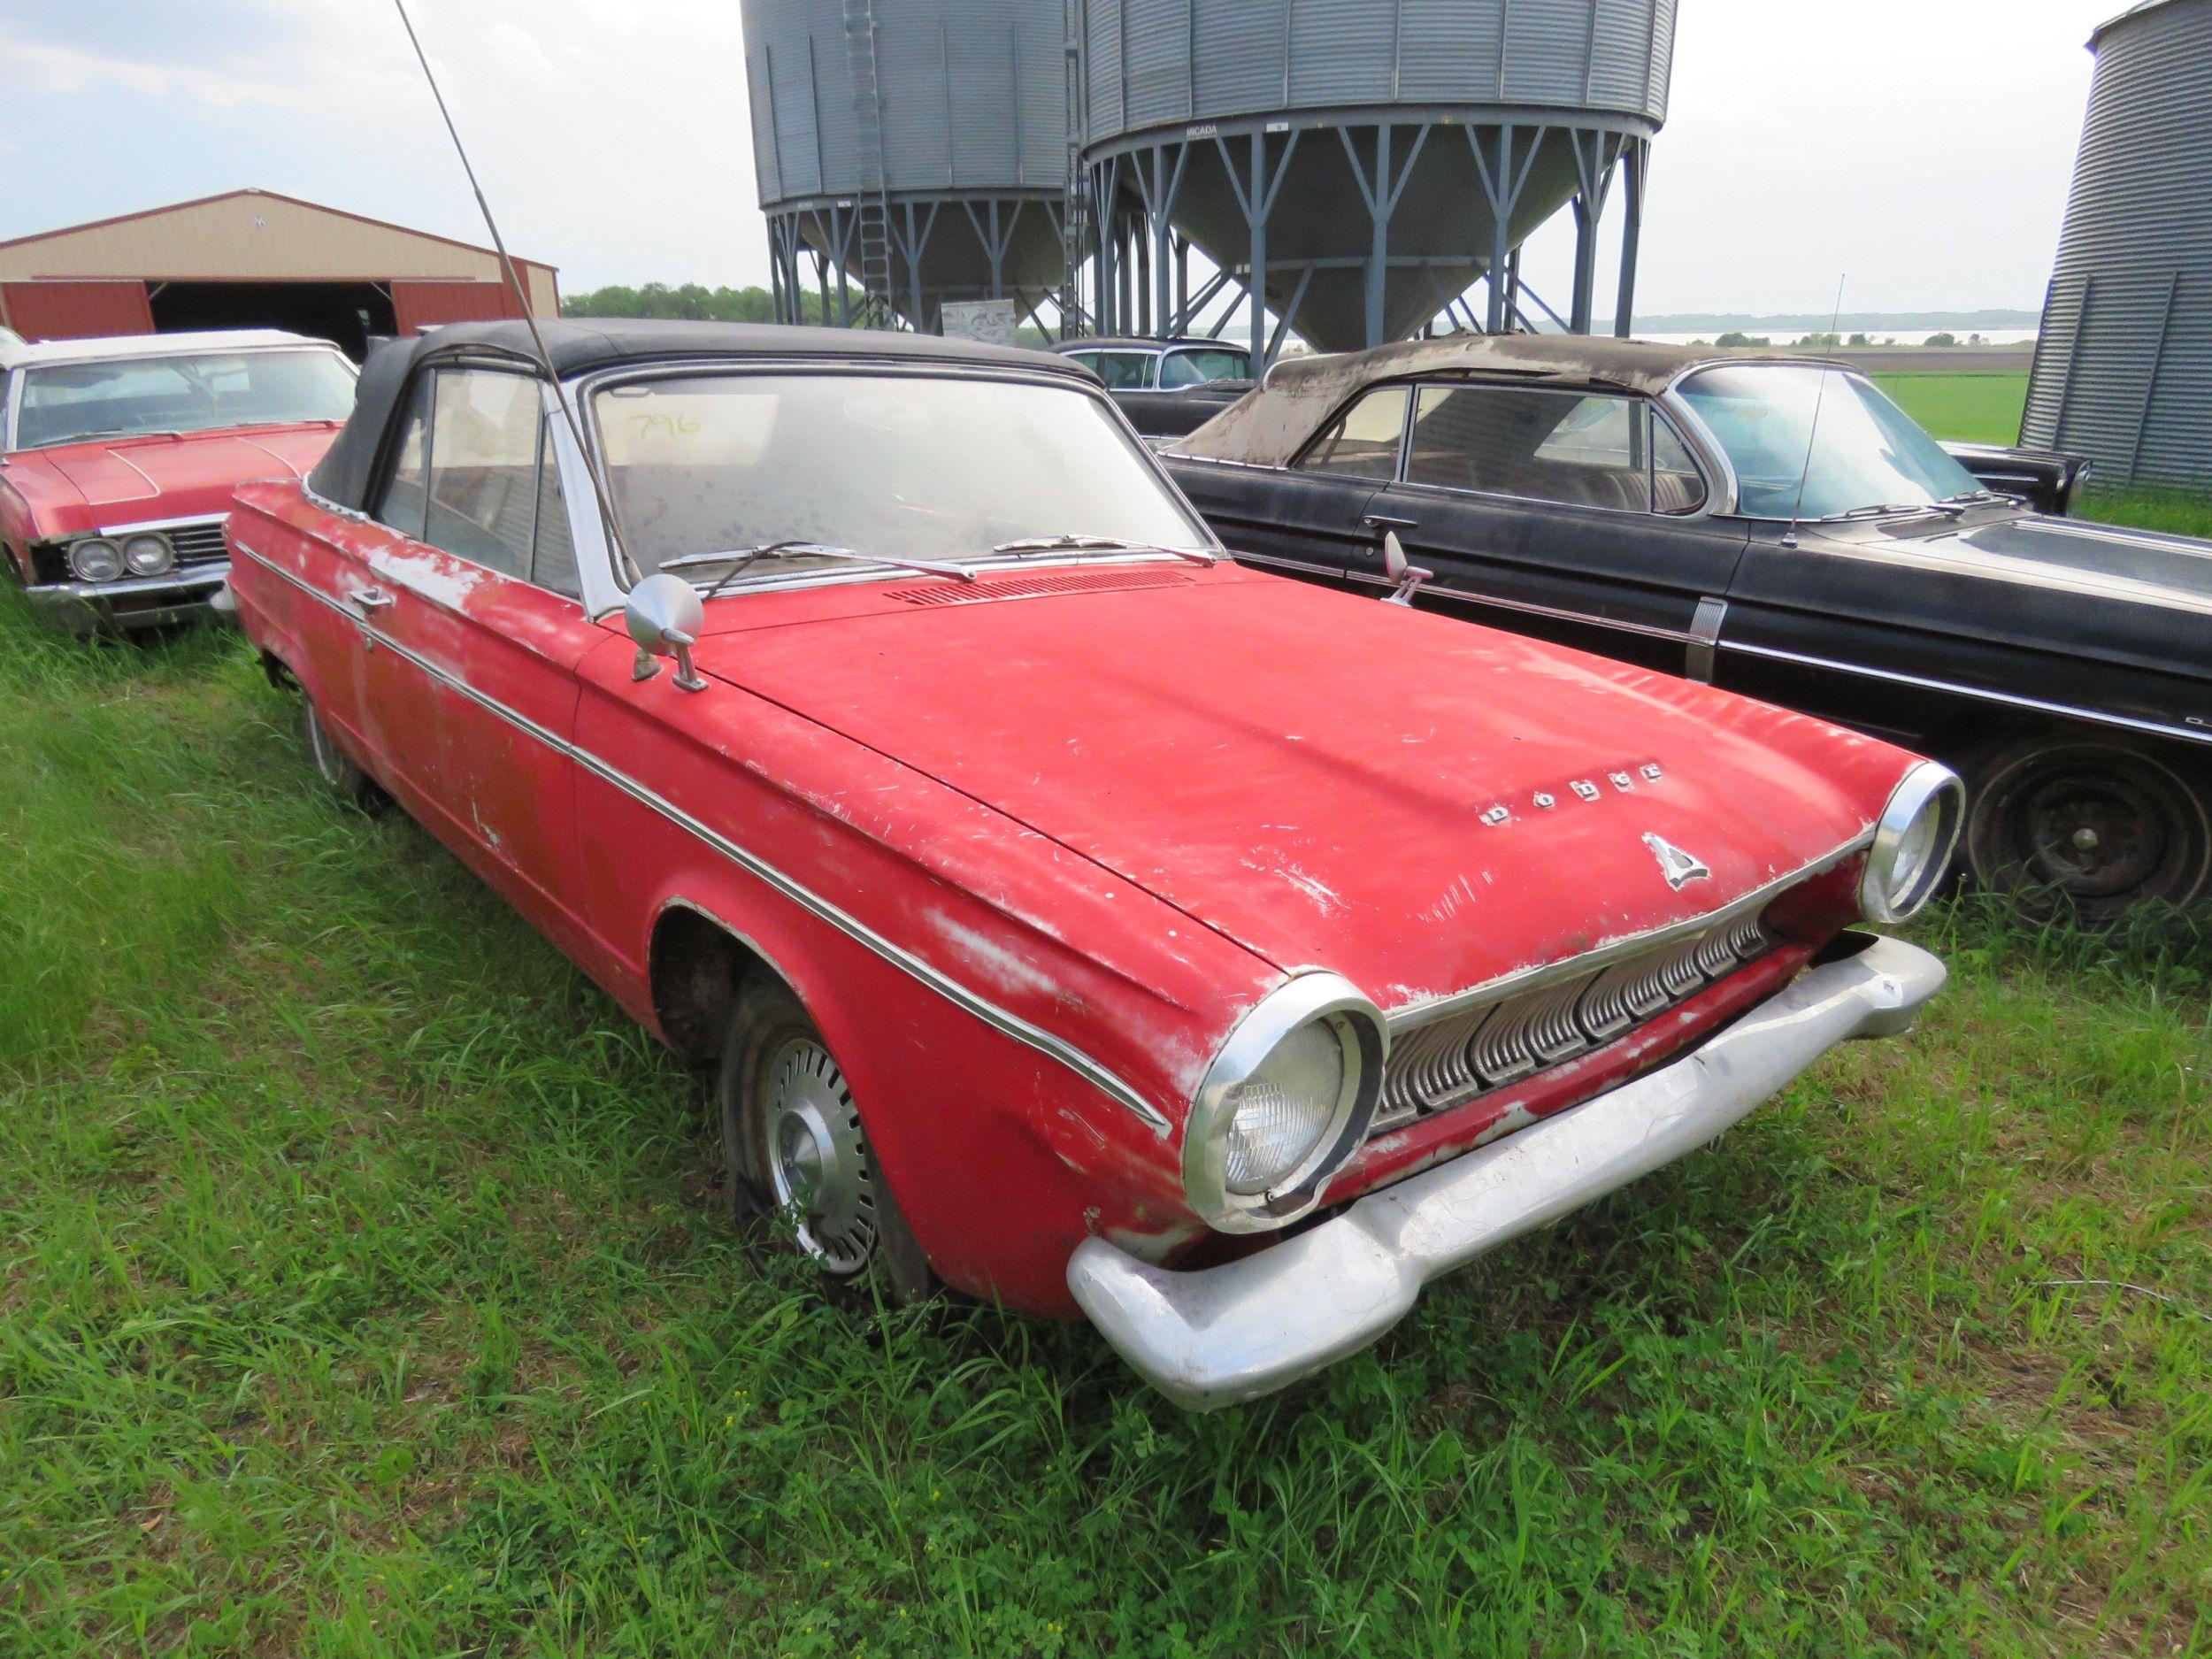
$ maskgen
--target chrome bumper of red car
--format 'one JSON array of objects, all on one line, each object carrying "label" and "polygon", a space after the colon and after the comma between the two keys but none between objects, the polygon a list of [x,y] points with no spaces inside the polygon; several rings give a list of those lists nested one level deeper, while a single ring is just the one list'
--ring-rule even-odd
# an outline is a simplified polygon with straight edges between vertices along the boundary
[{"label": "chrome bumper of red car", "polygon": [[23,591],[30,604],[68,631],[82,634],[166,626],[204,615],[225,584],[228,572],[227,563],[197,564],[158,576],[121,579],[106,582],[66,581],[29,587]]},{"label": "chrome bumper of red car", "polygon": [[1205,1410],[1251,1400],[1286,1386],[1372,1342],[1409,1311],[1424,1284],[1520,1235],[1548,1225],[1711,1141],[1782,1088],[1831,1048],[1849,1039],[1901,1034],[1944,985],[1947,970],[1934,956],[1898,940],[1874,937],[1855,953],[1816,966],[1681,1059],[1502,1140],[1360,1199],[1322,1225],[1227,1265],[1186,1272],[1150,1266],[1096,1236],[1077,1248],[1067,1271],[1073,1294],[1094,1325],[1142,1377],[1184,1408]]}]

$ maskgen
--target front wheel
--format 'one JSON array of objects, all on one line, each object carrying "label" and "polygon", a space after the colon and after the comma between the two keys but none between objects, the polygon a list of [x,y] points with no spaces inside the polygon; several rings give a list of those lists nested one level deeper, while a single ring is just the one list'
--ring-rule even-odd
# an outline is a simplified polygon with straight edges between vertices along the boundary
[{"label": "front wheel", "polygon": [[2050,731],[2017,740],[1992,752],[1970,772],[1971,796],[1963,840],[1968,860],[1978,882],[2017,892],[2032,908],[2044,913],[2070,910],[2088,924],[2106,925],[2143,904],[2187,905],[2203,895],[2212,876],[2212,792],[2200,772],[2129,739]]},{"label": "front wheel", "polygon": [[372,778],[341,749],[311,697],[302,695],[301,733],[317,777],[329,795],[344,805],[369,811],[381,800],[381,792]]},{"label": "front wheel", "polygon": [[860,1292],[872,1284],[889,1303],[910,1303],[929,1293],[933,1279],[870,1148],[849,1086],[822,1036],[795,995],[779,982],[757,979],[740,990],[724,1041],[718,1085],[733,1209],[765,1207],[783,1216],[797,1249],[815,1263],[827,1290]]}]

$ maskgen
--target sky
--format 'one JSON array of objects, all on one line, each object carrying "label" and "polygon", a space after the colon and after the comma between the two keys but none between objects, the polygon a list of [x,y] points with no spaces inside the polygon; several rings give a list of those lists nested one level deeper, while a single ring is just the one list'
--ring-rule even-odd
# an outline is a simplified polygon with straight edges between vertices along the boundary
[{"label": "sky", "polygon": [[[2124,0],[1857,0],[1847,7],[1758,0],[1681,0],[1670,120],[1655,147],[1639,311],[1827,312],[1842,280],[1847,311],[2039,308],[2061,222],[2092,66],[2085,39]],[[0,239],[242,187],[259,187],[477,242],[482,227],[388,0],[7,0],[0,8]],[[766,283],[767,257],[749,143],[740,6],[727,0],[412,0],[412,9],[511,249],[559,266],[566,292],[616,282]],[[1541,291],[1564,290],[1572,246],[1563,215],[1532,243],[1527,270]]]}]

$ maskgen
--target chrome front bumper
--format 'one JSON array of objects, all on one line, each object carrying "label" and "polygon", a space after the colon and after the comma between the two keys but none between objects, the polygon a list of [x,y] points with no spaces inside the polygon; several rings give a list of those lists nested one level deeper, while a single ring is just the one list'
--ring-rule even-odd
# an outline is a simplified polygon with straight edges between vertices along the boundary
[{"label": "chrome front bumper", "polygon": [[1424,1284],[1524,1233],[1543,1226],[1710,1141],[1787,1084],[1831,1048],[1849,1039],[1901,1034],[1946,982],[1947,968],[1932,955],[1895,939],[1873,938],[1856,954],[1815,967],[1683,1058],[1520,1132],[1358,1200],[1327,1222],[1225,1266],[1185,1272],[1150,1266],[1097,1236],[1078,1248],[1067,1270],[1071,1292],[1093,1323],[1142,1377],[1187,1409],[1209,1409],[1251,1400],[1286,1386],[1374,1341],[1409,1310]]},{"label": "chrome front bumper", "polygon": [[62,627],[77,634],[157,626],[187,620],[204,613],[225,585],[228,572],[227,563],[204,563],[152,577],[120,579],[106,582],[67,581],[33,586],[23,590],[28,603]]}]

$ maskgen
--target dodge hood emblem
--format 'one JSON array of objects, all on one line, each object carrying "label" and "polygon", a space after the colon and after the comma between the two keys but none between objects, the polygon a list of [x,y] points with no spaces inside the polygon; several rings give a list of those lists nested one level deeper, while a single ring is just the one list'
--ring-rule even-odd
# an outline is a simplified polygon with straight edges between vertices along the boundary
[{"label": "dodge hood emblem", "polygon": [[1671,887],[1678,890],[1693,880],[1709,878],[1711,871],[1694,856],[1673,845],[1656,834],[1647,833],[1642,837],[1644,843],[1652,852]]}]

